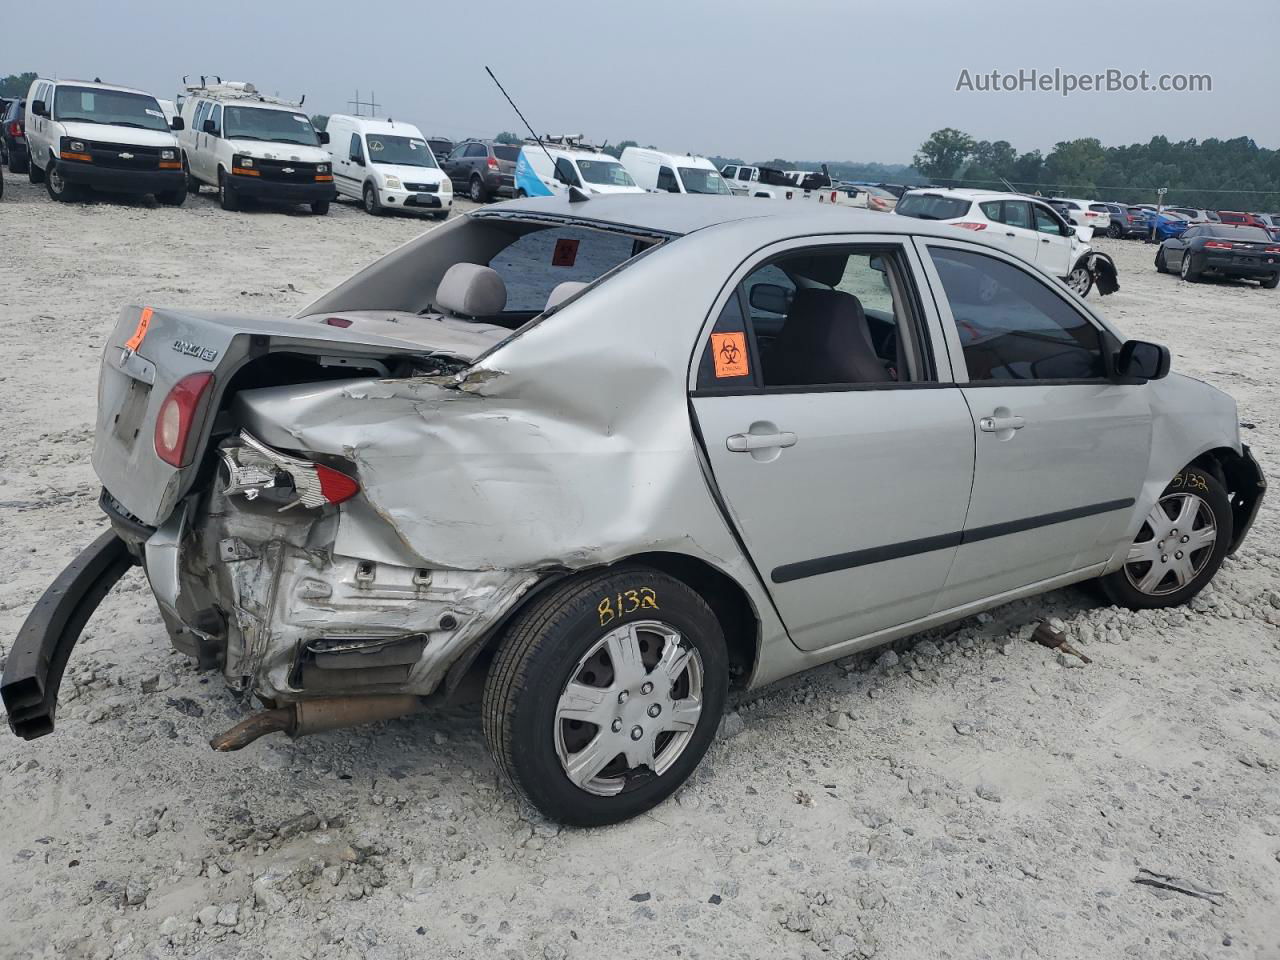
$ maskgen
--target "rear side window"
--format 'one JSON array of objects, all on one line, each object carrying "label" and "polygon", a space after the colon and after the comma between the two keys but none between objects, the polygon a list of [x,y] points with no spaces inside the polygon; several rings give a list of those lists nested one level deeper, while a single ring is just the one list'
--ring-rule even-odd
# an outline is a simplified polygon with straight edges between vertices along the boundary
[{"label": "rear side window", "polygon": [[743,310],[740,290],[735,290],[722,310],[702,353],[698,368],[697,389],[704,390],[750,387],[755,385],[755,370],[758,365],[752,354]]},{"label": "rear side window", "polygon": [[576,227],[554,227],[526,234],[494,256],[488,265],[499,273],[506,285],[507,297],[506,312],[542,313],[553,288],[565,281],[590,282],[632,257],[636,251],[634,240],[629,237],[602,231]]},{"label": "rear side window", "polygon": [[951,248],[930,247],[930,253],[950,306],[970,381],[1071,380],[1103,378],[1106,372],[1100,331],[1049,287],[1023,269],[990,256]]},{"label": "rear side window", "polygon": [[483,144],[473,143],[466,148],[465,157],[486,157],[488,154],[488,150]]},{"label": "rear side window", "polygon": [[925,220],[949,220],[962,217],[969,213],[972,205],[971,200],[932,194],[906,194],[898,202],[895,213]]}]

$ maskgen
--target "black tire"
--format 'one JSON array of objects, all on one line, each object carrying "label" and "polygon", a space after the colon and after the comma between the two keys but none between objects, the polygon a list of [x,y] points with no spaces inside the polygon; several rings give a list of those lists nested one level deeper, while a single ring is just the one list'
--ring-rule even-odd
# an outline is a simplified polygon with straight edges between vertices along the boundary
[{"label": "black tire", "polygon": [[330,206],[330,200],[319,200],[311,203],[310,206],[311,211],[314,215],[323,216],[328,214]]},{"label": "black tire", "polygon": [[432,219],[439,221],[443,221],[447,219],[449,215],[449,210],[436,212],[431,214]]},{"label": "black tire", "polygon": [[58,172],[56,167],[52,162],[44,172],[44,180],[49,197],[56,202],[71,202],[79,198],[80,192],[76,186],[67,182]]},{"label": "black tire", "polygon": [[[1151,609],[1181,605],[1193,598],[1212,580],[1227,553],[1233,534],[1233,518],[1228,495],[1221,482],[1211,473],[1199,467],[1187,467],[1182,470],[1163,491],[1152,516],[1160,509],[1168,519],[1172,511],[1176,520],[1179,498],[1196,498],[1204,509],[1191,519],[1192,529],[1179,529],[1159,540],[1160,531],[1154,530],[1150,520],[1144,520],[1130,552],[1154,541],[1156,551],[1163,551],[1158,560],[1128,562],[1118,570],[1100,578],[1100,585],[1110,602],[1133,609]],[[1211,515],[1215,537],[1211,545],[1186,551],[1188,560],[1195,572],[1179,585],[1179,576],[1173,568],[1183,557],[1180,549],[1208,527],[1204,510]],[[1157,574],[1157,563],[1164,569],[1164,575],[1154,585],[1163,592],[1139,589],[1148,575]]]},{"label": "black tire", "polygon": [[198,179],[193,176],[190,170],[189,165],[184,156],[184,169],[186,173],[186,189],[189,194],[198,195],[202,184]]},{"label": "black tire", "polygon": [[162,192],[155,195],[158,202],[163,205],[176,207],[184,205],[188,192],[185,186],[184,187],[171,191]]},{"label": "black tire", "polygon": [[28,158],[29,162],[27,171],[29,182],[37,185],[44,182],[44,171],[34,162]]},{"label": "black tire", "polygon": [[515,196],[516,199],[523,199],[527,198],[527,193],[522,187],[516,191]]},{"label": "black tire", "polygon": [[1276,289],[1279,284],[1280,286],[1280,272],[1271,274],[1270,278],[1261,280],[1260,285],[1265,289]]},{"label": "black tire", "polygon": [[364,187],[362,197],[362,204],[365,211],[369,214],[374,216],[378,216],[382,214],[384,209],[382,205],[376,188],[371,184],[366,183]]},{"label": "black tire", "polygon": [[28,172],[29,166],[28,161],[28,157],[25,151],[20,152],[11,151],[9,158],[9,168],[11,173],[16,174],[20,174]]},{"label": "black tire", "polygon": [[241,208],[240,197],[224,171],[219,170],[218,181],[218,196],[221,209],[232,212],[237,211]]},{"label": "black tire", "polygon": [[484,185],[483,180],[478,176],[473,176],[469,182],[468,195],[472,202],[478,203],[485,203],[489,198],[488,192]]},{"label": "black tire", "polygon": [[[728,662],[724,638],[718,620],[702,597],[683,583],[647,567],[631,566],[576,577],[532,601],[509,625],[487,677],[483,703],[483,730],[500,773],[544,816],[570,825],[597,826],[622,821],[651,809],[678,789],[695,769],[715,735],[727,696]],[[611,632],[637,621],[662,624],[678,633],[681,648],[686,643],[696,650],[701,668],[701,711],[691,733],[667,770],[660,775],[643,765],[627,770],[621,749],[595,778],[614,768],[611,778],[623,781],[619,791],[606,797],[571,782],[557,750],[557,738],[576,730],[592,740],[607,733],[604,727],[581,721],[557,720],[558,705],[568,681],[595,682],[596,676],[581,665],[584,657]],[[646,640],[636,648],[645,652],[643,669],[657,671],[647,660],[659,656],[658,645]],[[611,689],[614,667],[607,656],[599,667],[611,680],[603,689]],[[628,698],[619,693],[618,701],[604,701],[621,714]],[[675,681],[692,683],[692,670]],[[661,754],[664,741],[655,738],[655,749]],[[636,695],[632,708],[645,702]]]},{"label": "black tire", "polygon": [[1107,233],[1113,239],[1122,239],[1124,231],[1122,227],[1119,224],[1113,223],[1109,225]]},{"label": "black tire", "polygon": [[1194,266],[1194,260],[1191,250],[1184,251],[1180,267],[1180,276],[1185,281],[1194,283],[1199,281],[1202,272]]},{"label": "black tire", "polygon": [[1160,273],[1167,273],[1169,272],[1163,247],[1161,247],[1157,252],[1155,259],[1155,264],[1156,270]]}]

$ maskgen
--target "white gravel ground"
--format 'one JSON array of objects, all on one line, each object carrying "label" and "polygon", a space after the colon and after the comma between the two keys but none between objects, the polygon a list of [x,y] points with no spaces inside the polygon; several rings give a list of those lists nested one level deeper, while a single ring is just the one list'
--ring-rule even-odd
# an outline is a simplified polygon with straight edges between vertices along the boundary
[{"label": "white gravel ground", "polygon": [[[273,737],[235,755],[214,755],[205,741],[242,716],[222,687],[171,650],[142,578],[132,573],[93,619],[67,673],[56,734],[32,743],[0,737],[0,958],[651,958],[655,957],[1104,958],[1280,957],[1280,520],[1273,495],[1248,542],[1191,609],[1137,615],[1101,605],[1083,589],[1025,601],[881,652],[803,674],[740,704],[691,785],[650,815],[608,830],[564,831],[522,809],[496,779],[473,709],[293,741]],[[224,213],[206,196],[175,210],[119,201],[63,206],[9,175],[0,223],[0,655],[46,584],[103,527],[90,460],[98,355],[120,305],[138,302],[282,314],[427,226],[423,220],[371,218],[343,203],[324,218],[276,212]],[[1128,332],[1171,344],[1175,369],[1216,383],[1237,397],[1247,439],[1270,475],[1280,474],[1280,294],[1243,283],[1190,284],[1154,273],[1149,245],[1101,241],[1120,263],[1122,292],[1097,303]],[[1018,637],[1020,628],[1055,615],[1094,664],[1079,668]],[[1132,882],[1143,868],[1219,891],[1216,903]]]}]

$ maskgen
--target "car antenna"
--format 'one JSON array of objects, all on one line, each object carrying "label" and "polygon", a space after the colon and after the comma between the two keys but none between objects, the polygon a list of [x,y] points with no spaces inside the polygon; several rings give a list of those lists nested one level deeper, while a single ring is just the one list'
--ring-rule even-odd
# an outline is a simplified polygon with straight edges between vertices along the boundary
[{"label": "car antenna", "polygon": [[[484,68],[529,131],[534,140],[541,148],[551,163],[552,169],[556,170],[556,163],[542,139],[536,133],[532,126],[519,109],[491,69],[487,64]],[[569,202],[581,202],[589,199],[588,195],[570,184],[569,189]]]}]

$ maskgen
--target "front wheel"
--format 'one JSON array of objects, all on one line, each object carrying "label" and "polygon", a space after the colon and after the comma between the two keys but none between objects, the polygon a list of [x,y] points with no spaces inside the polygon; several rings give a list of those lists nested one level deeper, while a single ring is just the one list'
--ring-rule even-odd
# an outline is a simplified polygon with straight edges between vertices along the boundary
[{"label": "front wheel", "polygon": [[311,203],[310,208],[313,214],[319,216],[327,215],[330,207],[330,200],[319,200]]},{"label": "front wheel", "polygon": [[78,192],[74,186],[66,181],[65,177],[58,171],[56,164],[51,163],[45,172],[44,178],[48,194],[52,200],[60,202],[68,202],[77,198]]},{"label": "front wheel", "polygon": [[1198,467],[1187,467],[1174,477],[1143,522],[1129,550],[1123,568],[1101,578],[1102,589],[1113,603],[1134,609],[1147,609],[1180,605],[1190,600],[1206,586],[1219,569],[1232,539],[1233,521],[1228,495],[1222,484],[1210,473]]},{"label": "front wheel", "polygon": [[381,214],[383,210],[377,190],[372,184],[366,184],[363,191],[363,208],[368,214],[376,216]]},{"label": "front wheel", "polygon": [[39,167],[37,163],[33,161],[29,157],[29,165],[27,171],[30,184],[39,184],[44,182],[44,171]]},{"label": "front wheel", "polygon": [[1088,295],[1093,285],[1093,278],[1086,266],[1081,262],[1071,271],[1066,280],[1067,286],[1083,299]]},{"label": "front wheel", "polygon": [[240,197],[230,182],[227,174],[219,170],[218,187],[218,196],[221,209],[232,212],[240,210]]},{"label": "front wheel", "polygon": [[160,193],[156,194],[156,199],[160,204],[168,206],[181,206],[185,201],[187,194],[185,187],[180,189]]},{"label": "front wheel", "polygon": [[671,795],[693,772],[714,737],[728,692],[728,660],[720,624],[703,598],[681,582],[647,567],[631,567],[576,578],[534,600],[511,624],[487,677],[483,706],[483,732],[500,771],[530,803],[549,818],[575,826],[597,826],[621,821],[645,812]]}]

